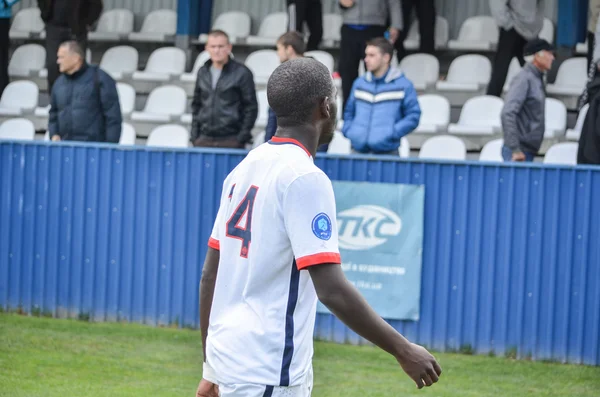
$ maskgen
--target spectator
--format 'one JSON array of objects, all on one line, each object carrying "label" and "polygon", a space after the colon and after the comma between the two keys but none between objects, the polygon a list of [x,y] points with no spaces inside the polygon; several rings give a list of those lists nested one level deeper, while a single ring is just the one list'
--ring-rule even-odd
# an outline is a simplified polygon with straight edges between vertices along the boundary
[{"label": "spectator", "polygon": [[214,30],[208,33],[206,48],[210,55],[210,59],[199,70],[192,105],[193,119],[191,131],[191,136],[194,146],[230,148],[244,148],[246,143],[252,142],[251,131],[257,118],[258,108],[254,82],[252,72],[244,65],[236,61],[230,57],[232,46],[226,33],[220,30]]},{"label": "spectator", "polygon": [[416,15],[419,22],[419,37],[420,35],[419,52],[433,54],[435,50],[435,32],[436,12],[433,0],[402,0],[403,28],[399,35],[398,39],[395,43],[395,47],[397,51],[399,62],[405,56],[406,52],[403,44],[407,37],[411,26],[411,18],[413,7],[416,11]]},{"label": "spectator", "polygon": [[309,51],[317,50],[323,35],[323,25],[322,4],[321,0],[287,0],[288,9],[289,31],[295,31],[302,34],[304,26],[305,21],[310,34],[306,47],[308,52]]},{"label": "spectator", "polygon": [[588,77],[586,86],[579,99],[578,109],[581,109],[587,102],[592,100],[597,92],[597,89],[599,82],[595,81],[600,77],[598,73],[600,70],[600,19],[598,19],[595,34],[591,42],[595,43],[592,54],[589,60],[588,69]]},{"label": "spectator", "polygon": [[[294,59],[303,57],[305,46],[304,40],[300,34],[296,32],[288,32],[279,37],[276,45],[277,47],[277,52],[281,63]],[[265,142],[269,141],[275,134],[277,129],[277,118],[273,110],[269,106],[268,115],[268,120],[265,132]],[[318,147],[318,152],[327,152],[328,148],[328,144],[325,144]]]},{"label": "spectator", "polygon": [[597,23],[599,18],[600,12],[600,0],[589,0],[588,7],[588,22],[587,31],[588,53],[587,52],[588,70],[592,62],[593,56],[595,49],[595,45],[597,33]]},{"label": "spectator", "polygon": [[20,0],[1,0],[0,3],[0,97],[9,82],[8,70],[9,58],[10,41],[9,34],[12,14],[11,9],[12,6]]},{"label": "spectator", "polygon": [[100,16],[103,8],[103,4],[102,0],[38,0],[38,5],[41,11],[41,15],[42,19],[45,23],[46,39],[46,67],[48,71],[48,92],[52,92],[52,87],[59,74],[56,62],[55,56],[61,43],[72,40],[77,41],[85,54],[87,47],[87,33],[91,26],[96,23]]},{"label": "spectator", "polygon": [[341,44],[339,64],[339,69],[342,81],[343,103],[344,109],[353,84],[358,75],[359,64],[365,53],[366,42],[377,37],[383,37],[387,27],[387,21],[391,21],[390,36],[390,41],[396,42],[403,27],[400,0],[339,0],[339,4],[342,10],[343,24],[341,31]]},{"label": "spectator", "polygon": [[421,112],[416,93],[412,83],[405,77],[399,69],[389,67],[394,50],[392,44],[384,38],[377,38],[368,42],[365,51],[365,61],[368,72],[355,81],[345,109],[343,130],[343,134],[350,140],[354,152],[380,154],[399,155],[398,150],[401,138],[411,132],[418,126]]},{"label": "spectator", "polygon": [[510,86],[501,115],[501,119],[504,136],[504,145],[502,149],[502,156],[505,161],[533,161],[542,143],[545,129],[545,100],[544,73],[550,69],[554,60],[553,46],[543,39],[536,38],[527,43],[524,52],[526,64],[514,79]]},{"label": "spectator", "polygon": [[49,116],[49,135],[53,141],[68,140],[72,141],[105,142],[119,143],[122,121],[119,99],[115,81],[105,72],[98,67],[86,63],[83,50],[76,41],[69,41],[61,44],[58,50],[58,61],[59,69],[62,74],[55,82],[51,95],[51,106]]},{"label": "spectator", "polygon": [[589,70],[588,82],[580,100],[580,108],[588,102],[589,106],[582,128],[579,140],[578,153],[577,160],[578,164],[593,164],[600,165],[600,120],[599,116],[600,102],[600,74],[598,73],[600,70],[600,18],[597,22],[594,44],[595,43],[593,54]]},{"label": "spectator", "polygon": [[524,65],[523,51],[527,41],[537,37],[543,26],[543,20],[544,0],[490,0],[490,9],[500,29],[498,45],[494,60],[491,79],[487,89],[487,95],[500,96],[504,86],[510,63],[513,57],[517,57],[520,65]]}]

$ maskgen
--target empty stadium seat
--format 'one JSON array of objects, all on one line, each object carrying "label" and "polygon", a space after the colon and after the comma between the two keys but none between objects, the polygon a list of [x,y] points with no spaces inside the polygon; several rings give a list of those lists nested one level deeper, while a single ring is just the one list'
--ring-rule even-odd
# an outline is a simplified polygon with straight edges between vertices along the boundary
[{"label": "empty stadium seat", "polygon": [[99,67],[110,75],[114,79],[118,81],[130,78],[130,75],[137,71],[139,54],[136,48],[129,46],[117,46],[108,49],[103,55]]},{"label": "empty stadium seat", "polygon": [[177,26],[177,14],[174,10],[162,9],[153,11],[147,14],[144,20],[140,31],[131,33],[128,36],[130,41],[139,42],[164,42],[173,41]]},{"label": "empty stadium seat", "polygon": [[564,104],[560,101],[554,98],[546,98],[545,103],[545,129],[544,138],[561,138],[565,135],[567,124],[567,110]]},{"label": "empty stadium seat", "polygon": [[459,160],[466,160],[466,147],[462,140],[456,137],[447,135],[442,135],[430,138],[424,143],[420,150],[419,155],[420,160],[421,159]]},{"label": "empty stadium seat", "polygon": [[35,140],[35,131],[34,124],[29,120],[22,118],[14,118],[5,121],[0,124],[0,140]]},{"label": "empty stadium seat", "polygon": [[446,132],[450,121],[451,111],[450,103],[448,101],[445,97],[437,95],[418,95],[418,100],[421,110],[421,115],[419,124],[414,132],[419,133],[432,134]]},{"label": "empty stadium seat", "polygon": [[492,65],[488,58],[481,55],[473,54],[459,56],[454,59],[450,65],[448,73],[445,81],[440,81],[436,83],[436,90],[441,94],[447,97],[453,106],[459,106],[463,104],[471,97],[484,94],[491,77]]},{"label": "empty stadium seat", "polygon": [[157,127],[152,130],[147,140],[146,145],[150,147],[184,148],[188,148],[190,136],[187,129],[179,125],[171,124],[163,125]]},{"label": "empty stadium seat", "polygon": [[30,8],[25,8],[17,12],[14,17],[10,28],[9,35],[10,39],[27,39],[35,37],[41,34],[44,29],[44,23],[41,17],[40,9],[37,7],[32,7]]},{"label": "empty stadium seat", "polygon": [[255,84],[260,85],[266,85],[270,76],[280,63],[276,50],[266,50],[261,50],[255,51],[248,55],[245,61],[245,65],[252,71],[254,78]]},{"label": "empty stadium seat", "polygon": [[304,55],[308,57],[311,57],[318,61],[322,63],[327,67],[331,74],[332,73],[334,72],[334,60],[333,56],[329,53],[325,51],[316,50],[314,51],[307,51]]},{"label": "empty stadium seat", "polygon": [[448,41],[448,48],[453,50],[468,51],[489,51],[494,49],[498,42],[499,30],[494,18],[490,16],[475,16],[466,19],[461,26],[458,35],[457,39]]},{"label": "empty stadium seat", "polygon": [[549,43],[553,43],[554,41],[554,26],[553,22],[549,19],[544,17],[543,26],[538,36],[539,37],[549,42]]},{"label": "empty stadium seat", "polygon": [[249,35],[246,41],[247,45],[262,46],[275,46],[277,39],[288,30],[288,14],[285,12],[277,12],[267,15],[262,21],[257,35]]},{"label": "empty stadium seat", "polygon": [[568,59],[561,63],[558,70],[554,84],[548,84],[546,89],[548,96],[554,97],[564,102],[568,109],[576,109],[579,97],[583,91],[587,82],[587,59],[584,57],[577,57]]},{"label": "empty stadium seat", "polygon": [[122,116],[124,119],[129,118],[135,107],[136,94],[135,90],[131,85],[120,82],[117,84],[117,88]]},{"label": "empty stadium seat", "polygon": [[439,78],[439,61],[435,56],[428,54],[412,54],[403,58],[399,65],[400,69],[413,84],[417,91],[425,91],[433,87]]},{"label": "empty stadium seat", "polygon": [[589,103],[587,103],[579,111],[576,123],[573,129],[568,129],[566,132],[566,139],[570,141],[579,141],[581,132],[589,107]]},{"label": "empty stadium seat", "polygon": [[451,134],[464,135],[493,135],[501,132],[501,114],[504,104],[503,100],[497,97],[484,95],[472,98],[465,102],[461,110],[458,123],[453,123],[448,126],[448,132]]},{"label": "empty stadium seat", "polygon": [[552,145],[547,151],[544,157],[543,163],[548,164],[555,164],[572,165],[576,165],[577,163],[578,144],[573,142],[563,142]]},{"label": "empty stadium seat", "polygon": [[323,14],[323,39],[321,45],[326,48],[337,48],[341,40],[341,30],[343,23],[343,19],[341,15],[335,14]]},{"label": "empty stadium seat", "polygon": [[180,87],[172,85],[165,85],[154,89],[150,94],[147,100],[143,111],[134,111],[131,115],[131,121],[135,128],[138,135],[143,136],[147,136],[157,124],[162,124],[170,122],[179,122],[181,117],[185,111],[187,98],[184,90]]},{"label": "empty stadium seat", "polygon": [[268,114],[269,106],[267,98],[267,94],[266,90],[259,90],[255,93],[257,94],[258,110],[258,116],[253,128],[258,128],[263,129],[266,127],[268,120]]},{"label": "empty stadium seat", "polygon": [[333,139],[330,143],[328,149],[327,153],[330,154],[342,154],[340,155],[350,154],[352,150],[351,145],[351,141],[344,136],[340,131],[335,131]]},{"label": "empty stadium seat", "polygon": [[45,67],[46,55],[46,51],[44,47],[38,44],[27,44],[17,47],[13,53],[8,68],[9,74],[12,78],[17,77],[37,77],[40,71]]},{"label": "empty stadium seat", "polygon": [[[435,48],[440,49],[446,48],[449,38],[449,24],[447,20],[443,17],[438,15],[436,18],[435,33]],[[414,20],[411,25],[408,35],[404,43],[405,48],[409,50],[414,50],[418,49],[420,45],[420,41],[419,24],[418,20]]]},{"label": "empty stadium seat", "polygon": [[480,153],[479,160],[482,161],[499,162],[503,162],[502,151],[503,139],[496,139],[486,143],[482,149]]},{"label": "empty stadium seat", "polygon": [[38,104],[39,94],[39,90],[37,85],[30,81],[21,80],[13,82],[7,85],[0,99],[0,117],[10,117],[21,116],[29,113],[33,113]]},{"label": "empty stadium seat", "polygon": [[409,158],[410,156],[410,144],[407,138],[406,137],[402,137],[401,139],[401,143],[399,149],[399,154],[401,158]]},{"label": "empty stadium seat", "polygon": [[163,47],[152,52],[143,71],[137,71],[132,74],[132,84],[138,93],[148,93],[161,84],[169,81],[175,78],[179,78],[185,71],[186,59],[186,54],[182,49],[175,47]]},{"label": "empty stadium seat", "polygon": [[508,90],[512,81],[521,70],[522,68],[517,58],[513,57],[510,63],[507,75],[503,89],[503,91],[505,94]]},{"label": "empty stadium seat", "polygon": [[[247,13],[240,11],[230,11],[221,14],[218,16],[211,27],[212,30],[216,29],[221,30],[227,33],[232,44],[236,44],[244,41],[250,35],[251,29],[251,18]],[[201,34],[199,37],[199,43],[206,43],[208,36],[207,34]]]},{"label": "empty stadium seat", "polygon": [[132,11],[127,9],[112,9],[103,13],[99,18],[96,29],[88,33],[88,39],[91,41],[118,41],[132,33],[134,28],[134,15]]},{"label": "empty stadium seat", "polygon": [[575,49],[575,53],[578,55],[586,55],[588,51],[588,43],[587,38],[584,43],[577,43]]},{"label": "empty stadium seat", "polygon": [[122,127],[121,134],[119,142],[120,145],[135,145],[136,143],[136,133],[134,128],[131,124],[124,122],[123,124],[122,122]]},{"label": "empty stadium seat", "polygon": [[189,113],[186,113],[182,115],[180,119],[180,122],[184,124],[191,125],[193,121],[193,115]]}]

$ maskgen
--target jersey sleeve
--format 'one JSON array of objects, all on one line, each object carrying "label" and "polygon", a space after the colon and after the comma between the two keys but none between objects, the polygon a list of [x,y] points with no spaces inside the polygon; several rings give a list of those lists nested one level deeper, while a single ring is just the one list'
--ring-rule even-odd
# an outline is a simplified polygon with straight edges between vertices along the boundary
[{"label": "jersey sleeve", "polygon": [[209,247],[220,251],[220,238],[222,229],[224,226],[226,221],[225,218],[228,206],[228,200],[225,194],[226,187],[225,182],[223,188],[219,208],[208,243]]},{"label": "jersey sleeve", "polygon": [[336,219],[336,207],[332,183],[324,173],[315,172],[300,176],[293,181],[286,190],[283,201],[283,213],[285,228],[289,238],[298,269],[303,269],[316,265],[328,263],[340,264],[341,260],[338,245],[338,233]]}]

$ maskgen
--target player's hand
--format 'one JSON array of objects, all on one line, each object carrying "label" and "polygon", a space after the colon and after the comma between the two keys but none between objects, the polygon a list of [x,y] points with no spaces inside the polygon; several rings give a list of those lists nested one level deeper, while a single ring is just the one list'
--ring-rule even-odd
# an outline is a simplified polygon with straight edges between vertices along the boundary
[{"label": "player's hand", "polygon": [[406,373],[416,384],[419,389],[437,382],[442,371],[440,366],[432,355],[424,348],[416,344],[410,343],[406,350],[402,353],[401,357],[397,357],[397,359],[402,368]]},{"label": "player's hand", "polygon": [[521,162],[526,160],[526,157],[524,153],[522,152],[516,152],[512,154],[512,161],[521,161]]},{"label": "player's hand", "polygon": [[399,30],[395,28],[390,28],[389,33],[389,39],[392,44],[394,44],[397,40],[399,36]]},{"label": "player's hand", "polygon": [[218,386],[204,379],[202,379],[199,385],[197,390],[196,397],[219,397],[219,393]]}]

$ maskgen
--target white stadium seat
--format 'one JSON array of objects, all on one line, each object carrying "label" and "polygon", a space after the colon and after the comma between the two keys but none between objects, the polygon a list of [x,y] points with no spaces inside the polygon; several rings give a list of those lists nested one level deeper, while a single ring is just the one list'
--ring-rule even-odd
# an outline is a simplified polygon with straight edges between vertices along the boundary
[{"label": "white stadium seat", "polygon": [[458,160],[466,160],[466,147],[462,140],[456,137],[447,135],[440,135],[428,139],[422,146],[419,153],[419,158],[422,159]]},{"label": "white stadium seat", "polygon": [[496,139],[486,143],[482,149],[480,153],[479,160],[482,161],[499,162],[503,162],[502,151],[503,139]]},{"label": "white stadium seat", "polygon": [[434,56],[430,54],[412,54],[403,58],[399,65],[399,68],[412,83],[417,91],[424,91],[433,87],[439,78],[439,69],[440,67],[438,59]]},{"label": "white stadium seat", "polygon": [[134,89],[131,85],[120,82],[116,84],[119,98],[122,116],[124,119],[129,118],[135,107],[136,93]]},{"label": "white stadium seat", "polygon": [[305,56],[314,58],[316,60],[322,63],[327,67],[331,74],[332,73],[334,72],[334,64],[335,62],[333,56],[329,53],[325,51],[316,50],[314,51],[308,51],[304,53]]},{"label": "white stadium seat", "polygon": [[193,115],[189,113],[186,113],[181,116],[180,121],[182,124],[191,125],[193,121]]},{"label": "white stadium seat", "polygon": [[112,9],[103,13],[99,18],[96,29],[88,33],[88,39],[91,41],[118,41],[133,32],[134,26],[134,15],[132,11],[127,9]]},{"label": "white stadium seat", "polygon": [[545,129],[544,138],[561,138],[565,136],[567,124],[567,110],[564,104],[559,100],[552,98],[546,98],[545,103]]},{"label": "white stadium seat", "polygon": [[249,35],[246,41],[247,45],[260,46],[275,46],[277,38],[287,31],[288,27],[288,14],[285,12],[277,12],[267,15],[262,21],[257,35]]},{"label": "white stadium seat", "polygon": [[570,141],[579,141],[581,132],[589,107],[589,103],[587,103],[579,111],[576,123],[573,129],[568,129],[566,133],[566,139]]},{"label": "white stadium seat", "polygon": [[139,42],[163,42],[172,41],[176,33],[177,25],[177,14],[175,11],[166,9],[159,9],[151,12],[147,14],[144,20],[140,31],[131,33],[128,36],[130,41]]},{"label": "white stadium seat", "polygon": [[410,150],[411,150],[409,141],[406,137],[402,137],[399,149],[399,154],[401,158],[409,158],[410,156]]},{"label": "white stadium seat", "polygon": [[148,93],[154,88],[175,78],[179,79],[185,70],[186,60],[186,54],[182,49],[175,47],[165,47],[159,48],[152,52],[143,71],[137,71],[132,74],[132,84],[138,93]]},{"label": "white stadium seat", "polygon": [[21,80],[13,82],[7,85],[0,99],[0,117],[9,117],[20,116],[29,113],[33,113],[34,109],[38,106],[39,90],[37,85],[30,81]]},{"label": "white stadium seat", "polygon": [[134,47],[128,46],[116,46],[108,49],[103,55],[99,67],[110,75],[114,80],[124,80],[130,78],[133,73],[137,70],[138,65],[139,53]]},{"label": "white stadium seat", "polygon": [[521,70],[522,68],[517,58],[513,57],[509,65],[509,67],[507,75],[503,89],[503,92],[506,93],[510,87],[510,84],[512,81]]},{"label": "white stadium seat", "polygon": [[131,115],[131,121],[135,128],[138,135],[143,136],[147,136],[156,125],[172,122],[179,122],[185,111],[187,99],[185,91],[180,87],[172,85],[165,85],[154,89],[150,94],[147,100],[143,111],[134,111]]},{"label": "white stadium seat", "polygon": [[579,98],[584,89],[587,82],[587,59],[584,57],[577,57],[568,59],[561,63],[558,70],[554,84],[548,84],[546,90],[548,96],[554,97],[563,101],[568,109],[575,109]]},{"label": "white stadium seat", "polygon": [[22,118],[15,118],[4,121],[0,125],[0,140],[27,140],[31,141],[35,139],[35,130],[33,122],[29,120]]},{"label": "white stadium seat", "polygon": [[548,18],[544,18],[543,25],[542,29],[538,35],[538,37],[542,38],[550,43],[554,43],[554,26],[553,22],[549,19]]},{"label": "white stadium seat", "polygon": [[436,83],[436,89],[441,94],[447,97],[453,106],[459,106],[465,103],[468,98],[478,95],[483,95],[489,82],[491,77],[492,65],[488,58],[477,54],[460,55],[452,61],[445,81],[440,81]]},{"label": "white stadium seat", "polygon": [[475,16],[466,19],[461,26],[459,32],[457,39],[448,41],[448,48],[453,50],[468,51],[489,51],[495,49],[498,42],[499,30],[494,18],[490,16]]},{"label": "white stadium seat", "polygon": [[[240,11],[229,11],[219,15],[211,26],[211,29],[216,29],[221,30],[227,33],[232,44],[245,41],[246,38],[250,35],[251,27],[251,18],[247,13]],[[199,37],[199,43],[206,43],[208,36],[207,34],[201,34]]]},{"label": "white stadium seat", "polygon": [[259,90],[255,93],[257,94],[258,110],[258,116],[256,121],[254,125],[254,128],[264,129],[266,127],[268,120],[268,114],[269,106],[267,96],[267,90]]},{"label": "white stadium seat", "polygon": [[497,97],[485,95],[471,98],[463,106],[459,118],[458,123],[453,123],[449,125],[448,130],[449,134],[466,135],[493,135],[501,132],[501,114],[504,104],[503,100]]},{"label": "white stadium seat", "polygon": [[245,65],[252,71],[254,78],[255,84],[260,85],[266,85],[270,76],[280,63],[279,58],[276,51],[267,49],[255,51],[248,55],[245,61]]},{"label": "white stadium seat", "polygon": [[322,46],[326,48],[336,48],[339,44],[341,40],[341,30],[343,23],[343,19],[341,15],[328,13],[323,15],[323,35]]},{"label": "white stadium seat", "polygon": [[577,165],[578,144],[573,142],[564,142],[552,145],[547,151],[544,157],[543,163],[547,164]]},{"label": "white stadium seat", "polygon": [[136,133],[134,128],[131,124],[124,122],[123,124],[122,122],[122,127],[121,134],[119,142],[120,145],[135,145],[136,141]]},{"label": "white stadium seat", "polygon": [[586,41],[583,43],[577,43],[575,49],[575,54],[580,55],[586,55],[588,51],[588,42],[586,38]]},{"label": "white stadium seat", "polygon": [[46,51],[44,47],[38,44],[26,44],[18,47],[14,51],[10,60],[8,69],[10,77],[38,77],[40,70],[44,69],[46,58]]},{"label": "white stadium seat", "polygon": [[152,130],[147,140],[146,145],[150,147],[182,148],[187,148],[189,145],[189,141],[190,137],[187,129],[179,125],[171,124],[159,126]]},{"label": "white stadium seat", "polygon": [[10,28],[9,35],[10,39],[28,39],[41,34],[44,29],[44,23],[41,17],[41,13],[39,7],[33,7],[29,8],[25,8],[16,13],[14,17]]},{"label": "white stadium seat", "polygon": [[[449,36],[449,22],[443,17],[438,15],[436,18],[435,33],[435,45],[436,49],[442,49],[447,47]],[[419,48],[420,44],[419,24],[418,20],[414,20],[411,25],[408,35],[404,43],[405,48],[411,50],[415,50]]]},{"label": "white stadium seat", "polygon": [[439,95],[430,94],[417,96],[421,110],[421,117],[418,125],[414,132],[428,134],[445,133],[450,122],[451,110],[450,104],[446,98]]},{"label": "white stadium seat", "polygon": [[335,131],[333,139],[330,143],[328,149],[327,154],[339,154],[343,155],[351,153],[351,141],[344,136],[340,131]]}]

